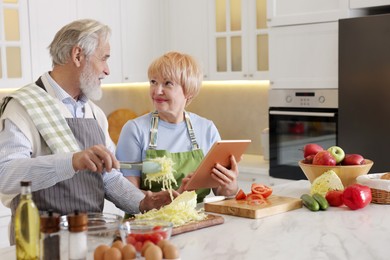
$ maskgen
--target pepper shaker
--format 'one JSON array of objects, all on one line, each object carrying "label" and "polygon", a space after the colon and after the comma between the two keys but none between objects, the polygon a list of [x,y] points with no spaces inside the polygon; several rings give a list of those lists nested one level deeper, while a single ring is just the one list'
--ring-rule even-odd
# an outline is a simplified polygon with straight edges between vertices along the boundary
[{"label": "pepper shaker", "polygon": [[40,216],[40,220],[41,226],[40,225],[41,237],[41,260],[59,260],[60,258],[60,215],[55,212],[54,214],[52,210],[48,210],[48,211]]}]

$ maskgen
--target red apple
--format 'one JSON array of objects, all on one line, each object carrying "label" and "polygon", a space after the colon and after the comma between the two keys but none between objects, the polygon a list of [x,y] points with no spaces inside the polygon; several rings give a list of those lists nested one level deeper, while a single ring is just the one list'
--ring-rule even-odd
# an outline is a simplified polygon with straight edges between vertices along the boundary
[{"label": "red apple", "polygon": [[346,154],[343,161],[340,163],[343,165],[360,165],[365,164],[365,160],[363,156],[359,154]]},{"label": "red apple", "polygon": [[310,155],[316,155],[319,151],[323,151],[324,149],[320,145],[313,143],[308,143],[310,144],[306,144],[303,149],[304,154],[304,158],[305,158]]},{"label": "red apple", "polygon": [[336,161],[335,159],[329,151],[326,150],[320,151],[314,156],[312,165],[323,165],[332,166],[336,165]]},{"label": "red apple", "polygon": [[309,155],[304,158],[303,163],[308,164],[312,164],[313,160],[313,159],[315,155],[311,154],[313,155]]}]

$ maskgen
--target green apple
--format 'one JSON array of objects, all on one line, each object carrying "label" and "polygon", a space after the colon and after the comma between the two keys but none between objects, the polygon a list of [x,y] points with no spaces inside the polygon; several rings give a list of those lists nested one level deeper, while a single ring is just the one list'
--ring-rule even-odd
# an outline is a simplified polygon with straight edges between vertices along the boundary
[{"label": "green apple", "polygon": [[342,160],[343,162],[344,156],[345,158],[345,153],[343,149],[338,146],[332,146],[327,149],[335,159],[336,160],[336,164],[339,164]]}]

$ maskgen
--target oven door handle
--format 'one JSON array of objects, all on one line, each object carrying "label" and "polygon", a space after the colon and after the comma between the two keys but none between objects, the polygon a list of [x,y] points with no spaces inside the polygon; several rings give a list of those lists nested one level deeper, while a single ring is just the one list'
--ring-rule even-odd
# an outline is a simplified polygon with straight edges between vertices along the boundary
[{"label": "oven door handle", "polygon": [[288,111],[280,111],[273,110],[269,111],[270,115],[286,115],[303,116],[310,116],[327,117],[335,117],[336,113],[334,113],[328,112],[330,113],[322,112],[306,112]]}]

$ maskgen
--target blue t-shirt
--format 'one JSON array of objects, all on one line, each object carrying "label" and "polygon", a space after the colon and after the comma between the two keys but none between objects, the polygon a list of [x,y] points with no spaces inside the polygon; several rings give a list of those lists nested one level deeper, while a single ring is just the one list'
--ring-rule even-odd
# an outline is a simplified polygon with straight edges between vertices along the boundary
[{"label": "blue t-shirt", "polygon": [[[117,159],[121,161],[138,162],[144,161],[150,140],[149,140],[152,112],[134,119],[128,121],[123,127],[117,144],[116,155]],[[185,120],[177,124],[168,123],[160,119],[159,122],[157,136],[157,150],[166,150],[172,153],[192,151],[192,147]],[[193,127],[197,143],[205,155],[216,141],[221,140],[218,130],[212,121],[197,115],[193,113],[189,113],[191,122]],[[141,171],[129,170],[122,169],[124,176],[141,176]]]}]

